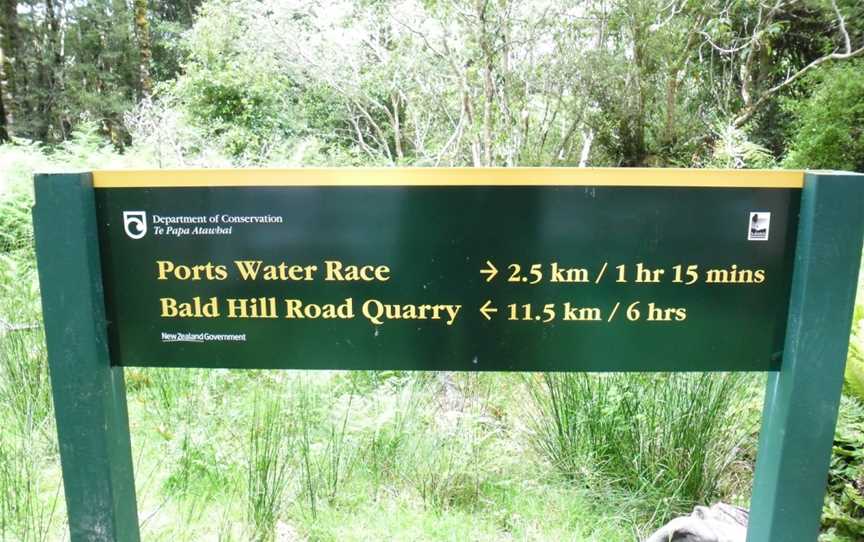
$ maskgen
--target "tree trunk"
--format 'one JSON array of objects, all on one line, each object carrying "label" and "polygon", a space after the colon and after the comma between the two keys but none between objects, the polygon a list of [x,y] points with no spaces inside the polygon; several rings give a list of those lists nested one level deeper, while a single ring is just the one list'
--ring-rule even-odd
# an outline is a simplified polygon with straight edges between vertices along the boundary
[{"label": "tree trunk", "polygon": [[391,92],[391,98],[393,125],[393,133],[394,145],[397,158],[400,161],[404,159],[403,146],[402,144],[403,136],[401,128],[400,115],[400,98],[397,92]]},{"label": "tree trunk", "polygon": [[48,141],[52,139],[52,126],[56,120],[59,128],[58,138],[63,139],[63,132],[62,123],[59,118],[55,119],[56,99],[62,94],[62,90],[57,83],[61,80],[62,58],[60,43],[60,29],[59,20],[55,8],[54,0],[45,0],[46,16],[46,50],[51,61],[43,61],[40,72],[40,86],[44,89],[38,109],[40,117],[39,122],[40,126],[38,131],[41,141]]},{"label": "tree trunk", "polygon": [[15,85],[14,77],[15,73],[14,66],[17,47],[17,0],[0,0],[0,142],[8,141],[13,132],[14,116],[14,107],[13,100]]},{"label": "tree trunk", "polygon": [[483,56],[484,95],[483,126],[483,148],[484,166],[491,166],[493,153],[493,118],[492,111],[494,96],[494,83],[493,79],[494,65],[494,59],[489,42],[490,37],[487,26],[487,14],[488,0],[477,0],[476,10],[480,26],[478,32],[478,40]]},{"label": "tree trunk", "polygon": [[10,140],[9,127],[10,124],[6,104],[6,90],[5,61],[4,50],[2,45],[4,32],[0,27],[0,88],[0,115],[0,144]]},{"label": "tree trunk", "polygon": [[670,146],[674,145],[676,138],[675,124],[676,118],[676,111],[678,87],[678,70],[669,70],[667,75],[666,96],[666,105],[665,120],[663,134],[663,141],[665,145]]},{"label": "tree trunk", "polygon": [[153,85],[151,70],[152,52],[150,38],[149,28],[147,0],[134,0],[134,21],[139,53],[139,78],[142,97],[146,97],[152,95]]},{"label": "tree trunk", "polygon": [[646,40],[647,30],[642,20],[634,15],[631,21],[631,28],[633,43],[633,70],[631,74],[631,83],[633,90],[635,103],[628,105],[633,111],[627,111],[622,117],[620,124],[621,128],[622,150],[621,165],[629,167],[638,167],[643,165],[647,154],[645,132],[647,81],[649,77],[647,62]]},{"label": "tree trunk", "polygon": [[10,137],[8,127],[8,121],[6,111],[4,104],[4,98],[2,93],[0,93],[0,144],[10,141]]}]

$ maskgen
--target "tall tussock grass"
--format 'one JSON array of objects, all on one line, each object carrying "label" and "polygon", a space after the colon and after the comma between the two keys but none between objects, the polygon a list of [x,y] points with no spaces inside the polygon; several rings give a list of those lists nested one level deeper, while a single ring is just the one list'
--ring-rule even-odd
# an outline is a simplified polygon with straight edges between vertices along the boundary
[{"label": "tall tussock grass", "polygon": [[60,495],[60,482],[50,473],[46,473],[46,465],[56,460],[52,407],[43,332],[37,329],[0,330],[0,435],[0,540],[15,540],[24,542],[50,540],[52,531],[58,519],[57,512]]},{"label": "tall tussock grass", "polygon": [[59,520],[60,483],[51,467],[57,460],[46,350],[41,323],[30,211],[33,196],[25,183],[5,184],[0,171],[0,539],[26,542],[52,539],[52,532]]},{"label": "tall tussock grass", "polygon": [[[3,335],[0,330],[0,395],[3,399],[4,407],[9,410],[10,418],[20,432],[36,431],[46,433],[46,425],[51,424],[52,408],[46,353],[44,343],[44,336],[41,329],[29,331],[10,332]],[[50,439],[53,435],[49,433],[46,437]]]},{"label": "tall tussock grass", "polygon": [[302,485],[301,491],[313,519],[317,519],[322,504],[331,505],[335,503],[342,492],[343,487],[353,476],[359,452],[357,439],[349,433],[348,426],[356,396],[356,383],[351,380],[348,392],[340,398],[342,404],[326,400],[314,391],[306,379],[300,378],[294,389],[297,399],[294,409],[299,423],[299,443],[298,447]]},{"label": "tall tussock grass", "polygon": [[684,511],[696,504],[707,503],[717,496],[718,482],[735,455],[737,446],[747,432],[736,415],[743,406],[745,377],[739,374],[565,374],[551,373],[529,379],[529,387],[535,404],[532,437],[536,448],[566,478],[589,485],[599,476],[613,486],[639,495],[652,510],[646,510],[652,516],[665,518]]},{"label": "tall tussock grass", "polygon": [[51,540],[51,533],[57,519],[57,511],[60,501],[60,486],[55,483],[45,483],[45,477],[41,470],[41,463],[35,460],[41,453],[33,447],[38,445],[28,434],[19,434],[16,439],[7,435],[0,443],[0,540],[14,540],[22,542],[39,542]]},{"label": "tall tussock grass", "polygon": [[289,418],[284,410],[282,401],[277,399],[264,399],[256,403],[248,434],[247,446],[247,522],[252,527],[254,541],[267,542],[275,539],[276,526],[283,503],[288,493],[291,482],[290,462],[293,458],[293,452],[296,440]]}]

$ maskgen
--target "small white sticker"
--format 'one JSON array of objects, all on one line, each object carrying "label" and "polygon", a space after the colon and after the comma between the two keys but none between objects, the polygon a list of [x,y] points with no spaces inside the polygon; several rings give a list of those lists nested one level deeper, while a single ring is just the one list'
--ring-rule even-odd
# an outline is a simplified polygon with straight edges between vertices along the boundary
[{"label": "small white sticker", "polygon": [[768,241],[769,235],[771,212],[751,212],[748,224],[748,241]]}]

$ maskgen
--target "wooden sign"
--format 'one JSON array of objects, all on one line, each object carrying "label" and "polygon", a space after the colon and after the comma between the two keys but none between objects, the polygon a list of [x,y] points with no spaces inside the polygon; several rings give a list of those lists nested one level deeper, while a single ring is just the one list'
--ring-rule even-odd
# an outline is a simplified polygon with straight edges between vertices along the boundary
[{"label": "wooden sign", "polygon": [[51,375],[72,540],[139,540],[123,375],[124,366],[237,368],[504,371],[770,371],[748,536],[749,542],[814,540],[817,533],[841,384],[862,244],[864,180],[855,174],[754,171],[599,169],[387,169],[123,171],[37,176],[34,218]]}]

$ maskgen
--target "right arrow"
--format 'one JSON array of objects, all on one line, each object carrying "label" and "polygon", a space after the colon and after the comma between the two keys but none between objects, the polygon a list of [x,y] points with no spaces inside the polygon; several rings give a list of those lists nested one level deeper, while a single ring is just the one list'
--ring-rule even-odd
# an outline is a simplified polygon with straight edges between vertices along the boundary
[{"label": "right arrow", "polygon": [[486,278],[486,282],[490,282],[497,275],[498,271],[496,267],[488,260],[486,261],[487,269],[480,269],[480,273],[484,275],[488,275]]},{"label": "right arrow", "polygon": [[491,307],[491,300],[487,300],[487,302],[479,309],[481,314],[488,320],[492,320],[490,314],[493,314],[499,311],[497,308]]}]

